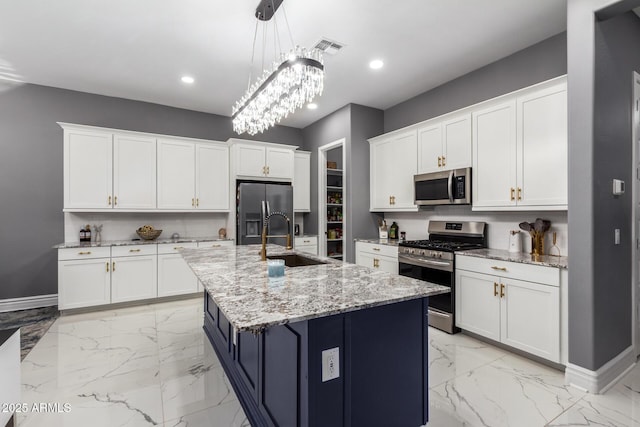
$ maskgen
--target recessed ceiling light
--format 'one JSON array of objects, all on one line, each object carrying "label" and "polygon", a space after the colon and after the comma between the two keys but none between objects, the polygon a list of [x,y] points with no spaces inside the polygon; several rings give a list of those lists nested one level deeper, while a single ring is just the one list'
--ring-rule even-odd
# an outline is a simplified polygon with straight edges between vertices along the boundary
[{"label": "recessed ceiling light", "polygon": [[309,103],[308,105],[307,103],[307,108],[313,110],[317,109],[318,107],[319,106],[315,103]]},{"label": "recessed ceiling light", "polygon": [[193,77],[189,76],[183,76],[181,79],[182,82],[188,84],[193,84],[195,80],[194,79]]},{"label": "recessed ceiling light", "polygon": [[384,63],[382,60],[378,59],[374,60],[373,60],[369,63],[369,67],[373,69],[379,69],[383,67]]}]

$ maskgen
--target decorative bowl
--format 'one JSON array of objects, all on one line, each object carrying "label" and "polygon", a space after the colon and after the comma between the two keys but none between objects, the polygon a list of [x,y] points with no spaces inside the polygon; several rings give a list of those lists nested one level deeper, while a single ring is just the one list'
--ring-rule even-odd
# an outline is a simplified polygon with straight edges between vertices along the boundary
[{"label": "decorative bowl", "polygon": [[161,229],[145,230],[141,230],[139,229],[135,231],[138,235],[138,236],[145,240],[153,240],[159,237],[163,230]]}]

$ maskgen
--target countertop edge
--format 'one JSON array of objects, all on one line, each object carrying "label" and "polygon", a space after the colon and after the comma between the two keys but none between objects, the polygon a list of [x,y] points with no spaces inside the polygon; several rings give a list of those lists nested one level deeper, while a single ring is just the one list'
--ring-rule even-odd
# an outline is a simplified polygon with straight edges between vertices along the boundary
[{"label": "countertop edge", "polygon": [[486,249],[475,249],[456,252],[457,255],[496,260],[548,267],[563,269],[568,269],[568,257],[561,256],[561,257],[546,255],[535,257],[528,253],[513,253],[506,250],[485,248]]},{"label": "countertop edge", "polygon": [[193,238],[181,238],[176,240],[172,239],[139,240],[125,240],[103,241],[99,243],[91,242],[82,243],[80,242],[70,242],[62,243],[52,246],[52,249],[68,249],[77,248],[100,247],[128,246],[137,245],[164,244],[189,243],[223,241],[234,241],[234,239],[223,239],[215,237],[195,237]]}]

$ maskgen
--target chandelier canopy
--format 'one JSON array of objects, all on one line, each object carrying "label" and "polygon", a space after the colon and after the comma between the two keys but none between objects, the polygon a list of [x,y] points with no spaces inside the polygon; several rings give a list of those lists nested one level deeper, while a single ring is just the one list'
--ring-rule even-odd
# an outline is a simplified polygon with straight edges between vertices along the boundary
[{"label": "chandelier canopy", "polygon": [[[321,95],[323,90],[324,70],[321,51],[317,49],[309,50],[299,46],[294,46],[289,53],[280,53],[278,59],[274,60],[270,68],[264,70],[262,75],[252,85],[250,77],[249,87],[243,96],[234,106],[232,117],[233,129],[237,134],[247,133],[251,135],[262,132],[278,123],[296,110],[313,100],[316,95]],[[256,17],[260,20],[265,21],[271,18],[280,4],[271,0],[263,0],[256,11]],[[270,14],[265,14],[263,10],[263,2],[269,7]],[[255,53],[255,35],[254,37],[254,55]],[[256,23],[256,36],[258,27]]]}]

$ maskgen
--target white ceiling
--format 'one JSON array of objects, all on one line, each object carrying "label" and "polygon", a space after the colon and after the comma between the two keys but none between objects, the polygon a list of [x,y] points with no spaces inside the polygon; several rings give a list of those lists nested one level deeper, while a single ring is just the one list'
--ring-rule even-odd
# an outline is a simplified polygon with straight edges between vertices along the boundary
[{"label": "white ceiling", "polygon": [[[134,0],[0,0],[0,77],[26,82],[161,104],[229,116],[232,105],[246,90],[255,24],[254,12],[259,0]],[[283,124],[302,128],[350,102],[384,109],[565,30],[566,26],[566,0],[287,0],[283,3],[295,43],[308,47],[324,37],[343,43],[347,46],[334,57],[325,57],[325,89],[316,111],[303,110],[286,119]],[[384,59],[385,67],[376,71],[368,69],[368,62],[375,58]],[[196,83],[188,87],[179,81],[183,74],[194,76]],[[285,27],[281,7],[275,16],[281,30]],[[285,31],[281,37],[282,45],[290,47]]]}]

